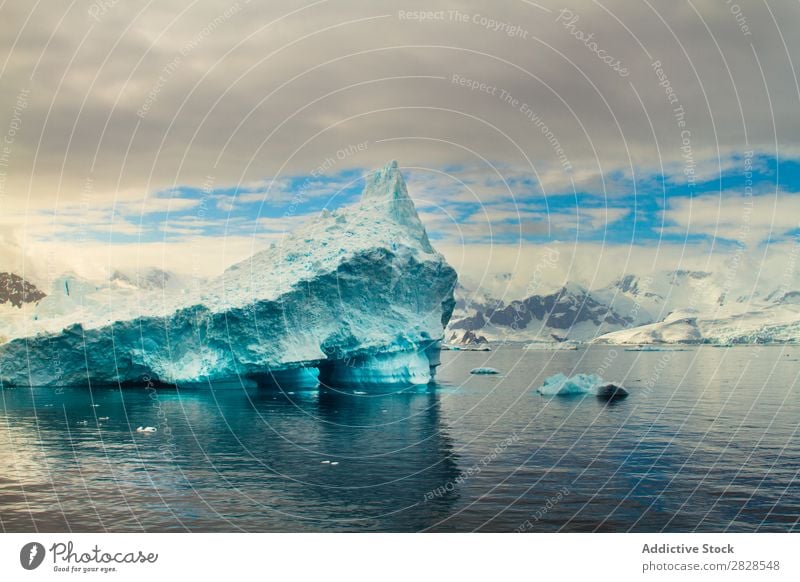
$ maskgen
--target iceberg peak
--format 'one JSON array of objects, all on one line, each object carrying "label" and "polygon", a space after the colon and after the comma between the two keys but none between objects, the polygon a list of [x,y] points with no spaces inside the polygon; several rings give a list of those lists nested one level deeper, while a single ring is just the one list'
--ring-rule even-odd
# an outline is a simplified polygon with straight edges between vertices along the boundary
[{"label": "iceberg peak", "polygon": [[361,201],[362,208],[375,212],[380,215],[391,219],[408,229],[414,238],[420,242],[426,252],[434,252],[424,227],[419,217],[414,204],[408,193],[406,184],[396,160],[393,160],[382,168],[369,173],[366,178],[366,182]]},{"label": "iceberg peak", "polygon": [[369,172],[366,177],[365,182],[365,188],[362,195],[362,201],[366,202],[373,200],[387,202],[391,200],[402,199],[409,199],[406,185],[396,160],[393,160],[382,168]]}]

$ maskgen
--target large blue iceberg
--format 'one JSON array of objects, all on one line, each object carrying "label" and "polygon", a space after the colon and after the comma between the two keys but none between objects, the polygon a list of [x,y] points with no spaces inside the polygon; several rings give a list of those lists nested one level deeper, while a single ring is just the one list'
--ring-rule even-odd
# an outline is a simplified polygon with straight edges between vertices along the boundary
[{"label": "large blue iceberg", "polygon": [[395,161],[369,176],[360,203],[323,215],[290,234],[280,243],[230,268],[198,292],[153,293],[149,300],[134,303],[126,317],[118,316],[126,307],[74,311],[71,320],[55,319],[58,327],[27,337],[17,337],[0,346],[0,381],[6,385],[66,386],[153,382],[176,384],[245,378],[257,380],[306,383],[311,380],[339,384],[422,384],[430,381],[439,362],[439,345],[455,304],[453,294],[457,274],[432,247]]}]

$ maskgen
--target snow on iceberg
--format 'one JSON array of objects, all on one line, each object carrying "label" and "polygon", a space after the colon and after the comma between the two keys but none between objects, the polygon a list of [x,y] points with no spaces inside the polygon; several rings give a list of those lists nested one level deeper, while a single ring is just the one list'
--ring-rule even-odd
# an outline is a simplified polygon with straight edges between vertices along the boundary
[{"label": "snow on iceberg", "polygon": [[40,332],[30,337],[18,337],[0,346],[0,380],[5,384],[51,386],[157,382],[173,384],[242,378],[268,378],[305,383],[311,378],[334,384],[421,384],[430,381],[439,362],[439,346],[453,310],[456,273],[432,247],[395,161],[369,176],[360,203],[323,215],[292,233],[279,244],[231,267],[201,289],[139,296],[135,303],[107,295],[97,309],[67,310],[75,316],[67,322],[62,309],[54,322],[37,322]]},{"label": "snow on iceberg", "polygon": [[607,382],[597,375],[591,374],[579,374],[569,377],[559,373],[547,378],[541,387],[537,388],[537,392],[543,395],[570,395],[589,394],[608,399],[623,398],[629,394],[625,389],[612,383]]}]

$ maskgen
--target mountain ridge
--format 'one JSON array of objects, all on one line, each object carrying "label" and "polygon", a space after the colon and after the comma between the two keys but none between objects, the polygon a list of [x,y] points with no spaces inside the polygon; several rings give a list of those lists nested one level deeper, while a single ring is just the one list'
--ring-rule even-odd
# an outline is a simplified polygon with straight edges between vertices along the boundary
[{"label": "mountain ridge", "polygon": [[729,289],[723,274],[700,270],[675,269],[655,272],[644,275],[624,274],[602,288],[590,289],[573,282],[564,283],[558,290],[511,300],[497,299],[482,289],[471,290],[461,284],[456,293],[456,310],[448,330],[483,334],[490,340],[553,342],[571,341],[609,343],[780,343],[800,341],[800,306],[800,292],[779,288],[760,293]]}]

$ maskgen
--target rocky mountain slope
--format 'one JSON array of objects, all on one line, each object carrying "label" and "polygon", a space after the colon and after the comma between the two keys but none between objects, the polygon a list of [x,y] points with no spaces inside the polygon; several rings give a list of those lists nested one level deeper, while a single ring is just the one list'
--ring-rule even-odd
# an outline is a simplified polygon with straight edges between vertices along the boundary
[{"label": "rocky mountain slope", "polygon": [[0,305],[7,304],[11,306],[19,308],[28,303],[34,303],[45,297],[45,293],[39,290],[36,286],[15,274],[6,272],[0,273]]}]

